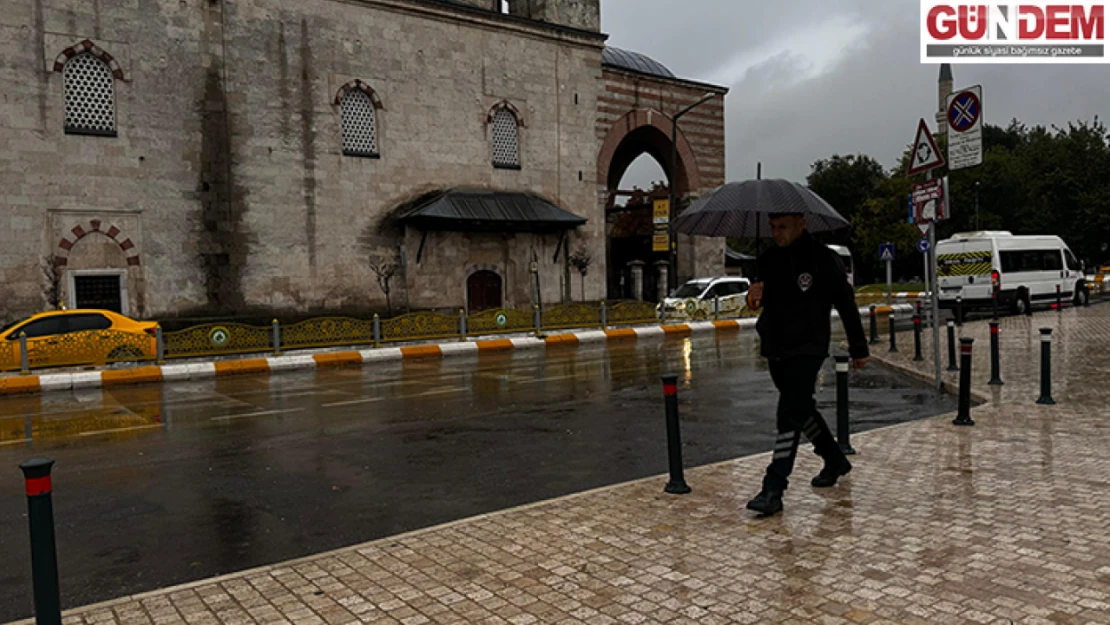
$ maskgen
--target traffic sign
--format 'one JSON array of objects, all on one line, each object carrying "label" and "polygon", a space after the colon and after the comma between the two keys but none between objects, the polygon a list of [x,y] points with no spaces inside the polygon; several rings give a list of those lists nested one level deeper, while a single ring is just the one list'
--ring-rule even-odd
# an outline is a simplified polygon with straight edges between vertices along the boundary
[{"label": "traffic sign", "polygon": [[925,172],[944,165],[945,161],[923,117],[920,121],[910,157],[910,163],[907,172],[907,176],[911,176]]},{"label": "traffic sign", "polygon": [[653,202],[653,225],[665,225],[669,224],[670,218],[669,203],[669,199],[660,199]]},{"label": "traffic sign", "polygon": [[922,232],[926,232],[929,222],[945,220],[949,217],[948,205],[947,176],[943,178],[932,179],[920,184],[913,184],[910,198],[912,213],[912,222],[921,226]]},{"label": "traffic sign", "polygon": [[928,238],[923,238],[918,241],[917,247],[918,251],[923,254],[929,252],[930,248],[930,243]]},{"label": "traffic sign", "polygon": [[669,232],[670,212],[670,204],[669,199],[656,199],[653,204],[653,252],[667,252],[670,248],[670,236]]},{"label": "traffic sign", "polygon": [[666,229],[661,230],[657,228],[653,237],[653,252],[667,252],[669,249],[669,245],[670,237]]},{"label": "traffic sign", "polygon": [[949,170],[956,170],[980,165],[983,160],[983,132],[982,87],[978,85],[949,95],[947,101],[948,150]]},{"label": "traffic sign", "polygon": [[937,200],[943,198],[943,179],[937,178],[918,184],[912,185],[913,193],[913,202],[917,205],[924,204],[925,202]]},{"label": "traffic sign", "polygon": [[886,262],[894,261],[895,257],[894,245],[889,243],[885,244],[880,244],[880,260]]}]

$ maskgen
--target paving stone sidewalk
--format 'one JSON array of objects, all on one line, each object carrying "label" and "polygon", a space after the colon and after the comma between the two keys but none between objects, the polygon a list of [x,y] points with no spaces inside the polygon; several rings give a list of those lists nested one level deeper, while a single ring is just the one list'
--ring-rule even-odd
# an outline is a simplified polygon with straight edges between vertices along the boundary
[{"label": "paving stone sidewalk", "polygon": [[[769,453],[686,471],[693,493],[683,496],[664,495],[665,475],[387,539],[305,559],[73,611],[65,623],[176,624],[515,623],[690,623],[1019,623],[1025,625],[1110,624],[1110,419],[1106,405],[1110,392],[1102,374],[1110,364],[1110,308],[1102,306],[1003,321],[1004,387],[973,413],[975,427],[953,427],[952,414],[853,436],[855,470],[835,488],[815,491],[807,482],[820,466],[813,453],[801,453],[784,514],[764,520],[751,517],[742,506],[756,490]],[[1054,345],[1054,406],[1036,406],[1041,326],[1057,328]],[[976,338],[974,379],[978,391],[990,397],[986,321],[961,328]],[[912,368],[912,336],[902,335],[896,361]]]}]

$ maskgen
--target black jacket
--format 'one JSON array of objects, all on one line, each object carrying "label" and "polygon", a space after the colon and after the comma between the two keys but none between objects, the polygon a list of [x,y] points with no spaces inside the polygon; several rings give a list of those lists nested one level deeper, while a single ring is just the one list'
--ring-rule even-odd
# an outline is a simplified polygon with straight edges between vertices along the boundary
[{"label": "black jacket", "polygon": [[758,280],[764,283],[762,310],[757,325],[763,356],[770,359],[782,359],[800,356],[829,357],[831,308],[837,309],[848,337],[851,358],[869,357],[868,346],[851,284],[847,280],[844,265],[836,253],[810,236],[808,232],[804,232],[796,241],[786,248],[773,247],[758,258]]}]

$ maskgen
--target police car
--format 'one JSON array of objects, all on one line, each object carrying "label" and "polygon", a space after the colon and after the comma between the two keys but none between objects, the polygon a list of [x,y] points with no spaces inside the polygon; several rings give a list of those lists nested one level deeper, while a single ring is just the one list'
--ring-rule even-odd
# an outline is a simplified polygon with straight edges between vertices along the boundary
[{"label": "police car", "polygon": [[746,307],[746,295],[750,287],[750,282],[747,278],[729,276],[702,278],[691,280],[674,291],[655,308],[659,318],[686,320],[711,319],[715,313],[715,300],[719,300],[718,311],[720,316],[731,317],[739,316]]}]

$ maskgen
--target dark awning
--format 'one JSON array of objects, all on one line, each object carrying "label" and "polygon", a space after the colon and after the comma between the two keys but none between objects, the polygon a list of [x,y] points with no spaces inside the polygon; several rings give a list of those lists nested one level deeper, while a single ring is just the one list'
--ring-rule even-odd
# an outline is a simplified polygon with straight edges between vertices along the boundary
[{"label": "dark awning", "polygon": [[486,190],[453,189],[444,192],[397,216],[399,223],[422,230],[493,232],[556,232],[568,230],[584,225],[587,220],[562,209],[536,195],[530,193]]}]

